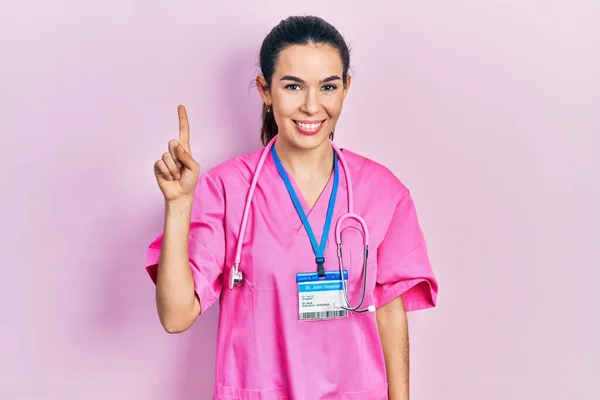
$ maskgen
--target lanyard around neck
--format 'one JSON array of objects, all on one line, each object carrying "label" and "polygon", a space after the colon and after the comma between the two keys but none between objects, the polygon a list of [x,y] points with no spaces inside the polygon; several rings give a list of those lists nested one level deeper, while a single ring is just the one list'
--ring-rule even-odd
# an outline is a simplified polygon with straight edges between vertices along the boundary
[{"label": "lanyard around neck", "polygon": [[339,183],[339,178],[338,159],[337,152],[333,150],[334,158],[334,177],[332,191],[330,196],[328,208],[320,244],[317,244],[316,238],[292,184],[277,154],[274,146],[272,146],[271,151],[275,164],[291,198],[295,208],[300,218],[310,240],[315,256],[315,260],[317,267],[319,277],[325,277],[324,263],[325,261],[324,256],[327,240],[331,226],[333,214]]}]

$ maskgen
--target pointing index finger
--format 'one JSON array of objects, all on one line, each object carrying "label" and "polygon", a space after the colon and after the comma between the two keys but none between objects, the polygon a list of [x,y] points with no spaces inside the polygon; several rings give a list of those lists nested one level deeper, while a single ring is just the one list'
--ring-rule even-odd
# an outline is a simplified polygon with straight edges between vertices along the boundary
[{"label": "pointing index finger", "polygon": [[188,119],[185,107],[182,105],[178,105],[179,125],[179,141],[189,153],[190,150],[189,139],[190,134],[189,129]]}]

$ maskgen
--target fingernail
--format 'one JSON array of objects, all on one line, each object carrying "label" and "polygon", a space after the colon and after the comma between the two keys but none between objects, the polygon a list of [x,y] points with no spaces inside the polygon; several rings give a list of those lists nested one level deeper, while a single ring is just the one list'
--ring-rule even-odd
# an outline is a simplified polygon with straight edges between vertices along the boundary
[{"label": "fingernail", "polygon": [[176,177],[177,180],[181,179],[180,178],[180,174],[177,174]]}]

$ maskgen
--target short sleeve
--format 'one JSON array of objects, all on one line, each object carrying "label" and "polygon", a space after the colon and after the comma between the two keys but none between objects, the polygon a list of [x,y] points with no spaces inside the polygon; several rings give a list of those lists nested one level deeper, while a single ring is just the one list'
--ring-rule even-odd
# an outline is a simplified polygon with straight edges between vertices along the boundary
[{"label": "short sleeve", "polygon": [[[217,183],[207,173],[203,173],[199,178],[194,197],[191,215],[189,238],[189,258],[195,291],[198,296],[203,311],[207,309],[219,298],[222,286],[221,279],[225,254],[225,244],[224,221],[225,202],[222,190]],[[157,283],[157,273],[162,243],[163,233],[162,231],[150,244],[147,250],[146,261],[146,270],[153,282]]]},{"label": "short sleeve", "polygon": [[377,254],[378,263],[375,292],[375,304],[378,309],[398,296],[402,296],[406,311],[411,311],[433,307],[436,305],[438,287],[430,261],[424,236],[418,220],[415,204],[409,192],[405,188],[405,193],[396,206],[386,234],[378,249]]}]

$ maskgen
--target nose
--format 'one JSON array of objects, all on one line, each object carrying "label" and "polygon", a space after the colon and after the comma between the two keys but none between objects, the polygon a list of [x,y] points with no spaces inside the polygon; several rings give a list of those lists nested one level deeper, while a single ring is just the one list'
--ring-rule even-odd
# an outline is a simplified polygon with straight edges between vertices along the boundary
[{"label": "nose", "polygon": [[320,103],[318,91],[312,90],[307,90],[301,109],[301,111],[309,115],[313,115],[317,113],[320,109],[321,105]]}]

